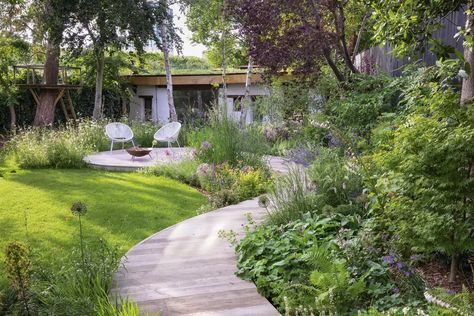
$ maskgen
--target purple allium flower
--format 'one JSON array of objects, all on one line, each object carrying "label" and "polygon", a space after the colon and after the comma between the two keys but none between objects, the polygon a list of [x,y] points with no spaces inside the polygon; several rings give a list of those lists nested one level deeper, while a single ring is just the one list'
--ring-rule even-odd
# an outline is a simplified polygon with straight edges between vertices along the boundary
[{"label": "purple allium flower", "polygon": [[385,241],[387,238],[387,234],[386,233],[382,233],[381,236],[381,240]]},{"label": "purple allium flower", "polygon": [[396,288],[393,288],[392,292],[393,290],[393,293],[397,294],[400,293],[400,289],[398,287],[394,287]]},{"label": "purple allium flower", "polygon": [[400,261],[396,263],[396,265],[398,269],[399,270],[400,270],[404,267],[404,263]]},{"label": "purple allium flower", "polygon": [[406,271],[405,274],[406,277],[410,277],[412,274],[412,272],[410,271]]},{"label": "purple allium flower", "polygon": [[173,155],[173,153],[171,149],[167,148],[164,152],[165,156],[169,156],[168,157]]},{"label": "purple allium flower", "polygon": [[205,150],[212,148],[212,144],[211,143],[207,141],[203,141],[201,145],[202,150],[203,149],[207,149]]},{"label": "purple allium flower", "polygon": [[446,293],[450,295],[453,295],[457,293],[452,289],[446,289]]},{"label": "purple allium flower", "polygon": [[387,255],[389,256],[385,256],[383,257],[383,261],[390,264],[394,262],[394,260],[393,256]]},{"label": "purple allium flower", "polygon": [[409,258],[413,261],[416,261],[417,260],[417,256],[415,255],[413,255]]},{"label": "purple allium flower", "polygon": [[192,149],[190,153],[190,154],[192,158],[197,156],[198,154],[198,150],[196,149]]},{"label": "purple allium flower", "polygon": [[211,168],[210,164],[204,163],[202,164],[201,164],[197,167],[196,174],[201,177],[207,174]]}]

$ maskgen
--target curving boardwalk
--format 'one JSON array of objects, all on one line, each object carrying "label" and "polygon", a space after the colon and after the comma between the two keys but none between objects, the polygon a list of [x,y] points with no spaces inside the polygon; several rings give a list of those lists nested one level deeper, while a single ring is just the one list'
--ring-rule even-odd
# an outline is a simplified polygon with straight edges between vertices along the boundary
[{"label": "curving boardwalk", "polygon": [[[256,221],[261,220],[267,212],[258,206],[257,198],[231,206],[223,208],[189,219],[159,232],[138,244],[128,252],[124,267],[115,276],[112,294],[127,296],[138,304],[142,313],[157,314],[161,316],[177,315],[196,316],[245,316],[255,315],[268,316],[279,315],[276,309],[264,298],[260,295],[252,282],[242,280],[235,276],[237,259],[234,250],[228,242],[219,238],[218,233],[221,229],[234,231],[239,234],[243,234],[243,226],[246,222],[246,213],[251,213]],[[269,156],[269,165],[277,172],[284,173],[289,169],[283,159]]]}]

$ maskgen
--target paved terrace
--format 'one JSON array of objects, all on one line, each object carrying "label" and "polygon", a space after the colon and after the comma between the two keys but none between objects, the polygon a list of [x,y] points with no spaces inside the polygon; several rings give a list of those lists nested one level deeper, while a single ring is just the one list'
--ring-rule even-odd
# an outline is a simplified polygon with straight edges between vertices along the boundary
[{"label": "paved terrace", "polygon": [[[267,212],[258,206],[258,199],[254,199],[216,210],[184,221],[155,234],[137,245],[128,252],[124,267],[116,274],[112,293],[127,297],[137,303],[142,313],[157,313],[161,316],[177,315],[196,316],[248,316],[252,315],[267,316],[279,315],[276,309],[263,297],[258,293],[255,284],[242,280],[235,276],[237,260],[234,250],[227,241],[219,238],[217,233],[221,230],[232,230],[243,236],[243,226],[246,222],[245,213],[251,213],[255,220],[261,220]],[[276,172],[285,172],[289,169],[281,158],[270,157],[267,161]]]},{"label": "paved terrace", "polygon": [[84,160],[90,167],[97,169],[101,169],[113,171],[133,171],[159,164],[163,164],[179,162],[185,158],[185,157],[190,155],[191,148],[178,148],[174,147],[169,149],[165,148],[154,148],[150,154],[150,156],[138,157],[133,157],[124,149],[120,150],[108,151],[96,153],[85,157]]}]

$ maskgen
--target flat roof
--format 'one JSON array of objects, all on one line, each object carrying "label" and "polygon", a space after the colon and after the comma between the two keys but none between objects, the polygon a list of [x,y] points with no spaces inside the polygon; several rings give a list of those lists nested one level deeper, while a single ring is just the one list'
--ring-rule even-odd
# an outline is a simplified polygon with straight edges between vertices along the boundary
[{"label": "flat roof", "polygon": [[[223,79],[221,74],[215,74],[204,73],[202,74],[178,74],[172,75],[173,86],[218,86],[223,84]],[[146,75],[134,74],[126,77],[131,85],[142,86],[166,86],[166,75]],[[226,73],[226,84],[245,84],[246,80],[246,73],[242,73]],[[251,79],[252,83],[262,83],[263,79],[261,73],[253,73]]]}]

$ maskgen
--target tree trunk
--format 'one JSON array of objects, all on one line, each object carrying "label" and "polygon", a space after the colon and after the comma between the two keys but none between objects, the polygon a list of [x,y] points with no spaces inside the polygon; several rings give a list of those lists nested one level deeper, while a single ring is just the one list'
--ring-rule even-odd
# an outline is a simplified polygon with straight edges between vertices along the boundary
[{"label": "tree trunk", "polygon": [[122,108],[121,115],[123,118],[127,118],[129,117],[128,104],[129,101],[128,100],[126,97],[122,96],[121,98]]},{"label": "tree trunk", "polygon": [[103,92],[104,68],[105,59],[104,52],[104,48],[99,48],[96,55],[96,78],[95,97],[93,113],[93,120],[98,120],[102,118],[103,108],[102,92]]},{"label": "tree trunk", "polygon": [[[33,125],[41,127],[50,126],[54,123],[55,104],[58,93],[58,89],[42,89],[39,94],[39,103],[37,106],[35,117]],[[47,44],[46,53],[46,59],[44,67],[44,83],[48,85],[56,85],[58,77],[59,63],[60,48],[50,40]]]},{"label": "tree trunk", "polygon": [[16,134],[16,126],[17,128],[16,121],[17,121],[15,108],[14,107],[13,105],[9,105],[10,119],[10,129],[13,134]]},{"label": "tree trunk", "polygon": [[243,128],[244,125],[245,127],[248,110],[249,105],[250,107],[251,100],[250,96],[251,80],[253,68],[253,60],[251,56],[249,56],[248,66],[247,69],[245,87],[245,91],[242,103],[241,114],[240,123]]},{"label": "tree trunk", "polygon": [[221,38],[222,52],[222,70],[223,92],[223,100],[224,118],[227,118],[228,109],[227,108],[227,87],[226,78],[227,62],[226,39],[227,35],[226,20],[226,0],[223,0],[223,8],[221,16],[222,30]]},{"label": "tree trunk", "polygon": [[344,11],[344,7],[339,3],[338,9],[339,15],[334,11],[335,27],[338,39],[339,37],[338,43],[339,49],[342,55],[347,68],[353,73],[357,73],[359,72],[355,67],[353,63],[352,59],[346,44],[345,18]]},{"label": "tree trunk", "polygon": [[455,254],[453,254],[451,258],[450,271],[449,277],[449,281],[450,283],[454,282],[457,274],[459,261],[459,255]]},{"label": "tree trunk", "polygon": [[344,76],[340,71],[336,64],[335,63],[332,59],[330,55],[330,53],[328,49],[324,49],[323,53],[326,60],[326,61],[332,70],[334,74],[339,82],[343,82],[345,81],[345,77]]},{"label": "tree trunk", "polygon": [[169,44],[168,39],[167,20],[162,24],[161,31],[162,43],[162,47],[164,58],[164,62],[166,75],[167,91],[168,102],[170,117],[171,122],[177,122],[178,118],[177,117],[176,109],[174,104],[173,93],[173,87],[171,69],[169,55]]},{"label": "tree trunk", "polygon": [[353,63],[355,61],[355,57],[357,56],[360,45],[361,40],[364,33],[367,22],[368,19],[370,15],[370,11],[368,11],[364,16],[363,21],[362,19],[361,25],[359,29],[355,45],[352,52],[352,56],[351,58]]},{"label": "tree trunk", "polygon": [[[468,46],[464,46],[464,57],[465,61],[469,66],[470,72],[469,70],[467,78],[464,78],[462,83],[461,98],[461,105],[464,105],[466,101],[471,100],[474,96],[474,53],[472,48]],[[470,14],[467,14],[466,29],[469,30],[474,26],[474,13]],[[474,3],[471,3],[469,9],[472,9]],[[469,35],[472,36],[474,35],[470,30]]]}]

